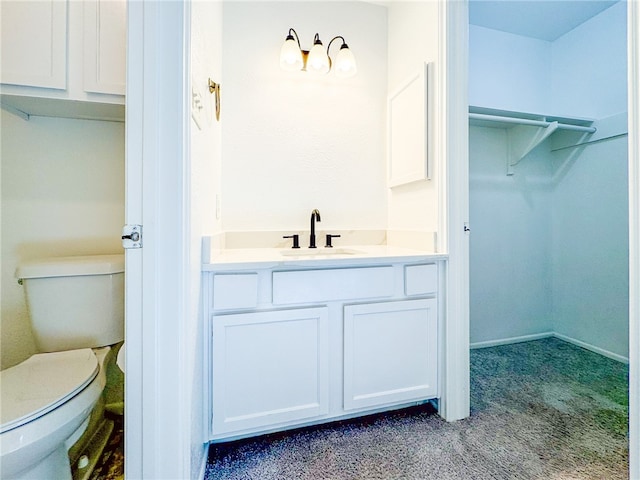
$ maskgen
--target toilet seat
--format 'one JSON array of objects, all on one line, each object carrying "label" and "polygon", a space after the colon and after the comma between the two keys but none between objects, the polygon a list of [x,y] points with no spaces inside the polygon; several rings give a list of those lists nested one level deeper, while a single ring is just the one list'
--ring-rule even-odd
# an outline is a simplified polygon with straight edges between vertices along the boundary
[{"label": "toilet seat", "polygon": [[0,414],[0,434],[37,419],[56,408],[90,384],[99,372],[98,359],[90,348],[40,354],[34,355],[22,363],[0,372],[0,403],[2,407]]}]

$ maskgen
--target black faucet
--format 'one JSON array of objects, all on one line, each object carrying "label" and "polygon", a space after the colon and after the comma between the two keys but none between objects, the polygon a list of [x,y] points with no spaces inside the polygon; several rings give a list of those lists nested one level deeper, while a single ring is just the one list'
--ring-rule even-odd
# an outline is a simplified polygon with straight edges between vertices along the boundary
[{"label": "black faucet", "polygon": [[320,212],[316,209],[314,209],[311,214],[310,235],[310,243],[309,248],[316,248],[315,221],[319,222],[321,221]]}]

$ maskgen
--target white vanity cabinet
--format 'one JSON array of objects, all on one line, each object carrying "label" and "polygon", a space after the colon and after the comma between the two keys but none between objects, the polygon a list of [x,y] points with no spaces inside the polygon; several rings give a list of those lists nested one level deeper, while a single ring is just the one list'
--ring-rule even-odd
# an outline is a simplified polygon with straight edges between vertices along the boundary
[{"label": "white vanity cabinet", "polygon": [[328,414],[328,311],[326,307],[244,313],[214,316],[212,336],[213,416],[213,431],[219,434],[263,427],[321,416]]},{"label": "white vanity cabinet", "polygon": [[344,307],[344,410],[351,410],[437,397],[437,300],[433,299],[408,300],[371,304],[349,305]]},{"label": "white vanity cabinet", "polygon": [[28,1],[0,2],[1,37],[0,91],[3,106],[25,115],[38,115],[115,120],[124,120],[124,105],[126,58],[126,0],[85,0],[81,1],[42,0]]},{"label": "white vanity cabinet", "polygon": [[440,330],[437,299],[439,278],[437,262],[406,264],[396,260],[392,263],[341,266],[337,263],[323,268],[281,264],[265,268],[213,271],[205,273],[205,304],[207,308],[208,354],[208,391],[210,440],[224,440],[372,413],[437,398],[439,393],[438,334]]}]

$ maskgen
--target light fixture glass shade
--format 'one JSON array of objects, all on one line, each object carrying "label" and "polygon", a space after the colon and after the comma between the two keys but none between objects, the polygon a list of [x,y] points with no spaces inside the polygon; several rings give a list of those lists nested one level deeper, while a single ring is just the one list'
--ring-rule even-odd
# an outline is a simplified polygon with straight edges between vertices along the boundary
[{"label": "light fixture glass shade", "polygon": [[302,53],[298,44],[293,37],[294,36],[289,35],[281,48],[280,59],[280,65],[282,69],[292,72],[302,70],[303,66],[303,60]]},{"label": "light fixture glass shade", "polygon": [[314,74],[325,74],[329,72],[330,67],[329,58],[326,53],[322,44],[318,40],[314,45],[310,51],[307,59],[306,68],[307,71]]},{"label": "light fixture glass shade", "polygon": [[333,67],[335,71],[337,76],[342,77],[349,77],[354,76],[357,72],[357,68],[354,56],[353,54],[346,44],[343,44],[336,57]]}]

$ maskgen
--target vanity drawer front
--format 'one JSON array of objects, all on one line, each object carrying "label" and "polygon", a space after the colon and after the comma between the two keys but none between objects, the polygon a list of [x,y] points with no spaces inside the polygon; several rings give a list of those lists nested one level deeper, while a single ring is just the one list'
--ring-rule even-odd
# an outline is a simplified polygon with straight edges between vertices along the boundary
[{"label": "vanity drawer front", "polygon": [[427,264],[423,265],[411,265],[405,267],[405,292],[406,296],[431,294],[437,292],[438,278],[437,266],[434,264]]},{"label": "vanity drawer front", "polygon": [[273,304],[279,305],[299,303],[305,303],[390,297],[394,294],[394,272],[392,266],[384,266],[380,267],[354,268],[275,272],[273,272]]},{"label": "vanity drawer front", "polygon": [[244,273],[242,274],[215,274],[213,281],[213,310],[244,309],[256,308],[258,301],[258,273]]}]

